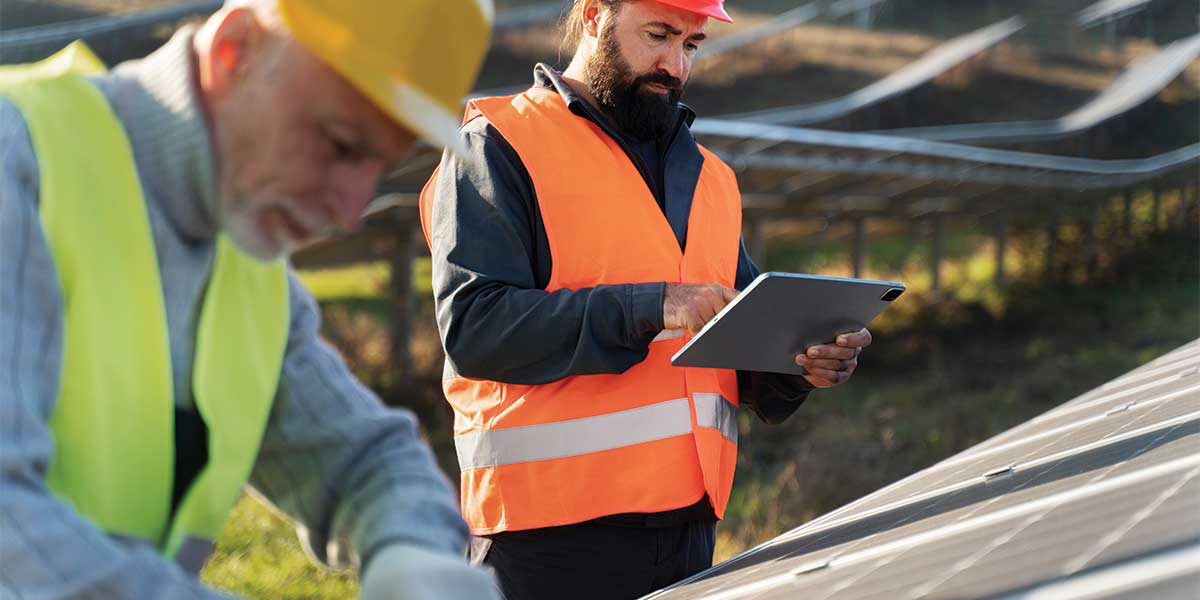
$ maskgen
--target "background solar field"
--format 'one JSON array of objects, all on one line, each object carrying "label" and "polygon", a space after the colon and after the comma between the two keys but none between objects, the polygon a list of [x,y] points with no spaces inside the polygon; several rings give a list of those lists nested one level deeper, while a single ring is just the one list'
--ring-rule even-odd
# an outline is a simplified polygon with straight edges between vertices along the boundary
[{"label": "background solar field", "polygon": [[1198,340],[1032,420],[648,598],[774,599],[1037,598],[1200,598],[1200,344]]}]

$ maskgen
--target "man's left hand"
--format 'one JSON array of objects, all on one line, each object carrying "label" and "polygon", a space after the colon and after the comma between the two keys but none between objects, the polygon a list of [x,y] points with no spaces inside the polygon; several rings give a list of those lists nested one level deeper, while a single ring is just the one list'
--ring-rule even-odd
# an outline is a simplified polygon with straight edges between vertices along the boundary
[{"label": "man's left hand", "polygon": [[833,344],[827,344],[810,346],[804,354],[797,355],[795,359],[796,364],[805,368],[808,373],[804,378],[816,388],[827,388],[844,383],[849,380],[858,365],[858,357],[862,349],[870,345],[872,341],[871,333],[864,328],[856,332],[842,334],[838,336]]}]

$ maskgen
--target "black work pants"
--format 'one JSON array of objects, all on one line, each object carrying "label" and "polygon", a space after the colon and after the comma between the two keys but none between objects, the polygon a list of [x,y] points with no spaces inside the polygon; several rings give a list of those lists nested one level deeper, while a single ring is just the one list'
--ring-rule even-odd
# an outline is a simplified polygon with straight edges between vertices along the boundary
[{"label": "black work pants", "polygon": [[711,566],[715,540],[715,521],[696,521],[670,526],[640,527],[607,523],[601,520],[565,526],[503,533],[471,540],[471,563],[488,565],[495,570],[506,600],[591,600],[621,600],[637,598],[681,580]]}]

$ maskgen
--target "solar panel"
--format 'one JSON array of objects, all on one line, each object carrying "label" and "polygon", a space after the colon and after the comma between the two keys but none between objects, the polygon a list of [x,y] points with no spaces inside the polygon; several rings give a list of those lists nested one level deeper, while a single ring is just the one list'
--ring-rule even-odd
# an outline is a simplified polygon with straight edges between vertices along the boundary
[{"label": "solar panel", "polygon": [[648,598],[663,600],[684,598],[841,600],[946,598],[1200,598],[1200,343],[1199,339],[1021,425]]},{"label": "solar panel", "polygon": [[928,140],[980,144],[1013,143],[1056,138],[1080,133],[1114,117],[1125,113],[1155,97],[1174,81],[1200,56],[1200,32],[1173,43],[1149,56],[1136,60],[1119,76],[1084,105],[1057,119],[1035,121],[975,123],[883,130],[872,132],[884,135],[911,137]]},{"label": "solar panel", "polygon": [[1012,17],[950,40],[936,47],[919,59],[848,95],[826,101],[750,112],[721,115],[720,120],[744,120],[762,124],[795,125],[810,124],[829,121],[844,116],[926,84],[938,76],[972,58],[977,57],[1022,29],[1025,25],[1021,17]]}]

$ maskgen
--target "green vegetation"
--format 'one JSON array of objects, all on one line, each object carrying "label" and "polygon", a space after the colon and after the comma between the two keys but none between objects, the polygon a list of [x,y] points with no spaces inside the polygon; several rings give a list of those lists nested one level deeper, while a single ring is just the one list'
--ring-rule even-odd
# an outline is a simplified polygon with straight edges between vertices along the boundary
[{"label": "green vegetation", "polygon": [[[302,271],[299,278],[309,290],[323,303],[348,300],[383,299],[389,294],[390,266],[387,262],[381,261],[339,268]],[[431,265],[429,257],[422,257],[413,262],[413,281],[417,292],[424,297],[432,293],[431,278]]]},{"label": "green vegetation", "polygon": [[288,521],[251,494],[242,498],[218,539],[216,552],[202,573],[202,580],[218,588],[249,598],[288,600],[315,599],[344,599],[357,597],[357,578],[354,572],[336,572],[320,567],[303,553],[294,530]]},{"label": "green vegetation", "polygon": [[[927,247],[921,231],[873,232],[867,276],[906,281],[911,291],[872,327],[877,339],[851,385],[817,393],[784,425],[769,427],[743,412],[738,473],[726,520],[718,528],[717,560],[726,558],[1012,427],[1200,335],[1200,261],[1195,230],[1155,232],[1140,215],[1132,239],[1116,236],[1120,220],[1111,211],[1102,215],[1100,252],[1091,271],[1084,269],[1082,237],[1064,226],[1059,252],[1062,268],[1046,271],[1040,230],[1014,226],[1005,260],[1011,283],[1003,289],[992,284],[995,247],[974,222],[947,228],[942,300],[930,300]],[[316,290],[325,310],[327,336],[342,350],[355,370],[389,402],[416,409],[444,469],[454,470],[449,414],[437,385],[440,362],[435,351],[417,352],[421,348],[438,348],[428,296],[428,261],[414,268],[423,298],[412,349],[420,364],[418,383],[399,391],[388,378],[386,280],[377,266],[304,277]],[[252,497],[245,498],[220,538],[217,555],[203,574],[207,582],[253,598],[347,598],[355,595],[355,575],[324,572],[302,554],[291,527]],[[797,239],[772,239],[772,267],[845,275],[849,270],[844,239],[804,245]],[[362,296],[341,292],[362,289]]]},{"label": "green vegetation", "polygon": [[301,281],[317,298],[324,302],[352,298],[378,298],[387,294],[390,275],[390,268],[387,262],[373,262],[341,268],[306,271],[300,274]]},{"label": "green vegetation", "polygon": [[938,304],[908,305],[875,328],[877,338],[851,385],[817,393],[785,425],[768,426],[742,413],[738,474],[727,517],[718,530],[717,560],[724,559],[1010,428],[1200,336],[1200,267],[1194,234],[1146,235],[1135,248],[1103,257],[1109,266],[1084,285],[1033,280],[1015,283],[992,304],[962,300],[958,294]]}]

